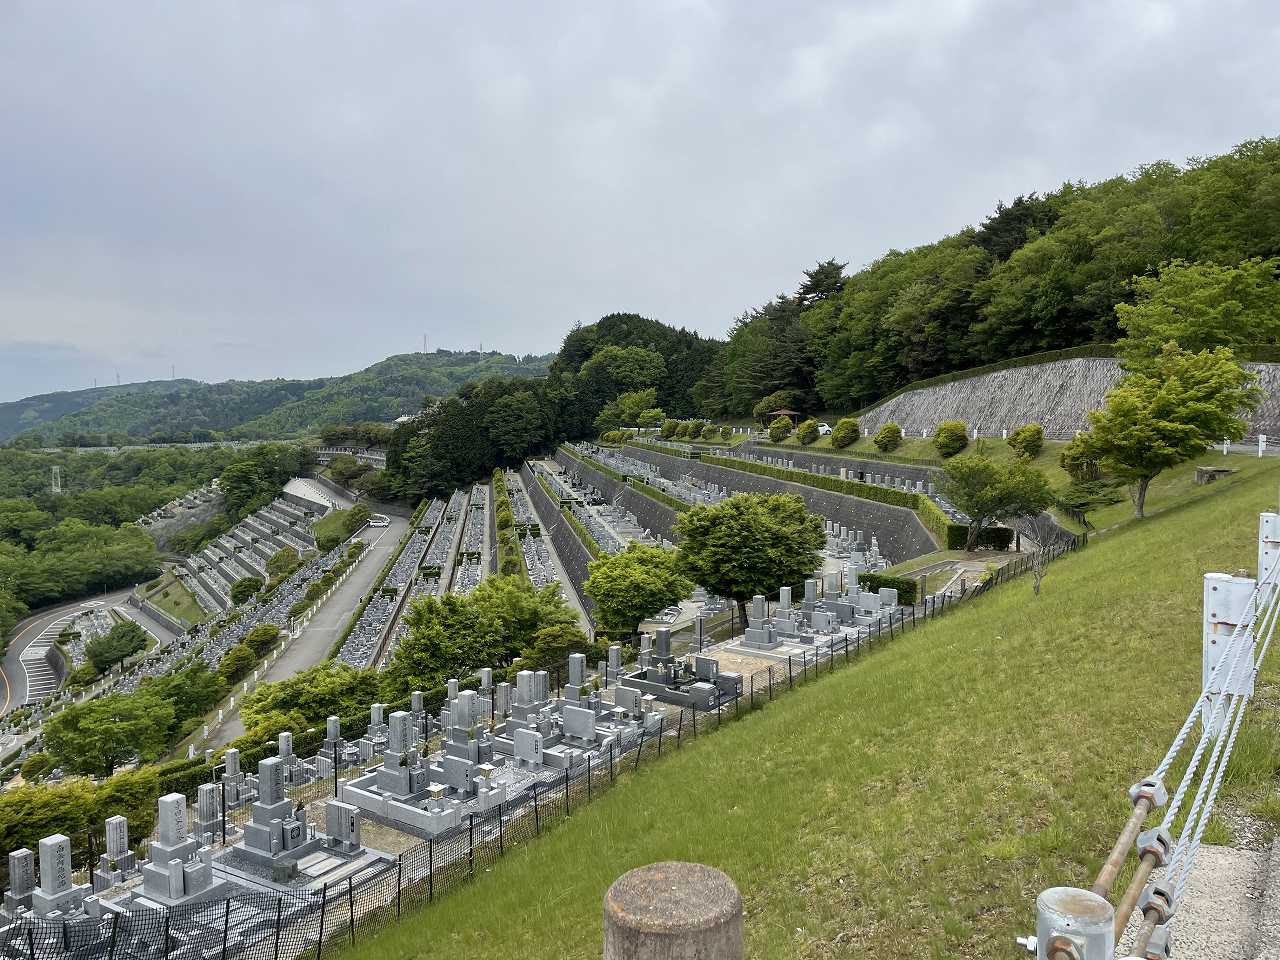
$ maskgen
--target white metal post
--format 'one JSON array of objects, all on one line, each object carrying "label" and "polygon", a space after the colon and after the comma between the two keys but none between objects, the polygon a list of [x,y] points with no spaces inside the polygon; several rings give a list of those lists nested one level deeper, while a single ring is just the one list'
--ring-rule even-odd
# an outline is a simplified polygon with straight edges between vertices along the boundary
[{"label": "white metal post", "polygon": [[[1234,576],[1221,573],[1204,574],[1203,597],[1202,669],[1202,686],[1207,693],[1202,709],[1202,722],[1210,725],[1214,737],[1220,732],[1224,711],[1210,724],[1211,719],[1223,694],[1245,692],[1252,684],[1252,665],[1243,662],[1247,638],[1241,635],[1234,644],[1231,639],[1238,625],[1249,619],[1251,601],[1256,582],[1253,578]],[[1211,679],[1211,675],[1225,655],[1241,659],[1234,672],[1229,662]]]}]

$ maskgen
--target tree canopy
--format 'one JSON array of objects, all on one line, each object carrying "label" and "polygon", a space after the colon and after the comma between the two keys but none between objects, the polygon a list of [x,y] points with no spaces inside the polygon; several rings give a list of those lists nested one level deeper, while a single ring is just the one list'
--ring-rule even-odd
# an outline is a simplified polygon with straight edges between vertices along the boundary
[{"label": "tree canopy", "polygon": [[1257,405],[1259,397],[1254,375],[1243,369],[1226,347],[1192,353],[1167,343],[1159,356],[1142,370],[1131,373],[1106,394],[1105,408],[1088,414],[1089,430],[1079,438],[1079,452],[1097,462],[1118,478],[1134,485],[1135,516],[1142,518],[1149,482],[1163,470],[1202,454],[1207,447],[1224,439],[1237,440],[1243,436],[1245,425],[1239,414]]},{"label": "tree canopy", "polygon": [[174,709],[171,703],[150,694],[113,694],[68,707],[48,720],[42,728],[46,748],[61,764],[74,772],[97,776],[108,776],[121,764],[136,759],[151,761],[159,757],[167,745],[167,732],[174,719]]},{"label": "tree canopy", "polygon": [[1007,463],[996,462],[977,454],[955,456],[947,462],[942,483],[942,492],[955,506],[969,516],[969,529],[965,549],[971,551],[975,549],[982,530],[995,523],[1038,514],[1052,504],[1054,498],[1048,481],[1043,473],[1019,461]]},{"label": "tree canopy", "polygon": [[628,638],[634,636],[641,621],[688,596],[695,585],[678,570],[678,559],[675,551],[633,543],[622,552],[604,556],[591,562],[584,590],[596,604],[601,627],[612,635]]},{"label": "tree canopy", "polygon": [[148,635],[142,627],[130,619],[116,624],[104,634],[89,641],[85,648],[86,656],[98,673],[104,673],[118,663],[135,653],[144,649],[148,642]]},{"label": "tree canopy", "polygon": [[713,505],[698,505],[679,516],[677,527],[679,568],[685,575],[713,593],[736,600],[745,613],[745,603],[757,594],[772,595],[780,586],[797,584],[810,576],[823,565],[820,552],[826,541],[822,517],[808,512],[803,499],[795,495],[738,494]]}]

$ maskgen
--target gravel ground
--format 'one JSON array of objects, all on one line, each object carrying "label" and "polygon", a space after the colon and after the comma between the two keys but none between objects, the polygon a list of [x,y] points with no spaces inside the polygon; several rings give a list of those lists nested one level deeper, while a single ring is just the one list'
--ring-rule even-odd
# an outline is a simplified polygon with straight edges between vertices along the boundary
[{"label": "gravel ground", "polygon": [[[1280,862],[1273,863],[1273,852],[1280,858],[1280,850],[1251,850],[1205,845],[1200,848],[1173,926],[1173,956],[1206,960],[1254,960],[1258,957],[1278,958],[1280,954],[1259,954],[1255,951],[1269,871],[1275,873]],[[1140,915],[1135,912],[1118,947],[1118,956],[1128,956],[1128,947],[1140,923]],[[1274,911],[1280,904],[1280,876],[1271,886],[1272,914],[1266,921],[1273,929],[1280,925]],[[1163,877],[1163,871],[1157,871],[1155,877]]]}]

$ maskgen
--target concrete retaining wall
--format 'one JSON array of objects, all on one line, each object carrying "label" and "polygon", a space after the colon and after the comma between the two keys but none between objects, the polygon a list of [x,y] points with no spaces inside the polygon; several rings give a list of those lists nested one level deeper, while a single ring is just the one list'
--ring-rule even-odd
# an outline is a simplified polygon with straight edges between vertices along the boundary
[{"label": "concrete retaining wall", "polygon": [[[920,437],[922,432],[931,436],[940,420],[961,419],[982,436],[999,436],[1026,423],[1041,423],[1048,438],[1069,439],[1077,430],[1086,429],[1086,412],[1102,407],[1105,394],[1123,376],[1117,360],[1106,358],[1074,358],[985,374],[904,393],[866,411],[860,418],[863,432],[874,434],[885,422],[897,422],[907,436]],[[1249,421],[1248,435],[1280,436],[1280,364],[1250,363],[1245,366],[1260,376],[1260,385],[1267,397]]]},{"label": "concrete retaining wall", "polygon": [[648,529],[653,536],[675,542],[674,527],[678,514],[674,509],[658,502],[629,486],[623,493],[620,502],[623,507],[635,515],[641,526]]},{"label": "concrete retaining wall", "polygon": [[589,575],[588,565],[593,558],[560,511],[558,503],[553,502],[526,463],[521,470],[521,476],[544,537],[548,538],[569,580],[568,587],[573,590],[593,627],[596,623],[596,607],[593,600],[586,595],[582,587]]},{"label": "concrete retaining wall", "polygon": [[937,482],[942,470],[938,468],[902,464],[829,454],[793,447],[779,448],[753,441],[749,441],[736,448],[760,456],[786,459],[793,461],[798,469],[811,469],[820,465],[838,477],[840,468],[847,469],[849,478],[857,480],[864,479],[860,474],[876,474],[908,479],[910,481]]},{"label": "concrete retaining wall", "polygon": [[642,448],[627,446],[626,451],[629,456],[656,465],[664,478],[676,479],[683,474],[690,473],[701,480],[727,487],[730,491],[766,494],[786,493],[802,496],[810,510],[852,530],[861,530],[868,539],[875,534],[881,551],[893,564],[937,550],[937,544],[912,510],[857,498],[804,485],[675,457]]},{"label": "concrete retaining wall", "polygon": [[600,492],[602,497],[611,502],[621,494],[626,485],[598,470],[579,461],[563,451],[558,449],[555,454],[554,460],[568,472],[576,472],[586,482],[596,487]]}]

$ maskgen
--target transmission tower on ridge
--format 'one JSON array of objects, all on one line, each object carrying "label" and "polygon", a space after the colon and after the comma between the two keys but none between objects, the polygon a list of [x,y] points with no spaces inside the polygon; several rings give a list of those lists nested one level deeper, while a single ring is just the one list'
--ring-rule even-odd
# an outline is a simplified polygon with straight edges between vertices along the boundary
[{"label": "transmission tower on ridge", "polygon": [[61,467],[57,465],[53,465],[51,473],[51,493],[59,496],[62,492],[62,482]]}]

